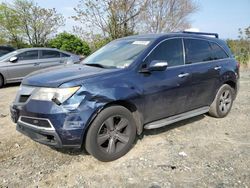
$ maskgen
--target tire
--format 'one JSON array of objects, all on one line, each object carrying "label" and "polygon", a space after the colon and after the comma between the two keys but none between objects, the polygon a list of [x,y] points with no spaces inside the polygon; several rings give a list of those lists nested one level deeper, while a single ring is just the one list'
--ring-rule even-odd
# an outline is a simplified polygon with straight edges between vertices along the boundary
[{"label": "tire", "polygon": [[111,106],[101,111],[90,126],[87,133],[85,143],[85,147],[88,153],[89,153],[99,160],[105,162],[116,160],[126,154],[132,147],[136,137],[136,124],[134,119],[130,111],[124,107],[120,106]]},{"label": "tire", "polygon": [[209,115],[210,115],[217,118],[222,118],[226,116],[227,116],[231,109],[233,102],[234,98],[234,94],[235,92],[233,88],[227,84],[223,84],[218,91],[214,100],[210,107],[209,111]]},{"label": "tire", "polygon": [[0,75],[0,87],[1,89],[4,85],[4,80],[1,74]]}]

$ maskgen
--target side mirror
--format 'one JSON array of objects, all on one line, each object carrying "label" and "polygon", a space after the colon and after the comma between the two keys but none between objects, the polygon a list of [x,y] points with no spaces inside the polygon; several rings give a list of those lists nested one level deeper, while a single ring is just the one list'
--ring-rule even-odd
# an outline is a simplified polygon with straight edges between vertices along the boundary
[{"label": "side mirror", "polygon": [[15,55],[14,57],[11,57],[9,61],[12,63],[16,63],[18,59]]},{"label": "side mirror", "polygon": [[148,71],[165,71],[168,65],[168,63],[166,61],[154,60],[149,64]]}]

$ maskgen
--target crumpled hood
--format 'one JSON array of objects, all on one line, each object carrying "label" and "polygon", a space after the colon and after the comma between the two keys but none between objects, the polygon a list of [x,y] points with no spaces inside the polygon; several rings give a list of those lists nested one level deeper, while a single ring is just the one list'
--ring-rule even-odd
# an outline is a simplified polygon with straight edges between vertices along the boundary
[{"label": "crumpled hood", "polygon": [[49,68],[43,69],[32,73],[27,76],[23,79],[22,84],[27,85],[37,86],[40,87],[58,87],[64,83],[75,80],[76,79],[81,79],[88,78],[94,76],[102,75],[102,74],[114,71],[114,69],[106,69],[95,67],[80,65],[62,65],[64,66],[60,66]]}]

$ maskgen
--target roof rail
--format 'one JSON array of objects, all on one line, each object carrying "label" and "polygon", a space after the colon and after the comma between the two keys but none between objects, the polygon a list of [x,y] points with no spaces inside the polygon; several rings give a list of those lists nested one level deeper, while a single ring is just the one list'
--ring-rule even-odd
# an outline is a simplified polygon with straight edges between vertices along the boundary
[{"label": "roof rail", "polygon": [[200,32],[196,32],[186,31],[182,31],[183,33],[192,34],[205,35],[211,36],[215,36],[215,38],[219,38],[219,37],[218,33],[212,33]]}]

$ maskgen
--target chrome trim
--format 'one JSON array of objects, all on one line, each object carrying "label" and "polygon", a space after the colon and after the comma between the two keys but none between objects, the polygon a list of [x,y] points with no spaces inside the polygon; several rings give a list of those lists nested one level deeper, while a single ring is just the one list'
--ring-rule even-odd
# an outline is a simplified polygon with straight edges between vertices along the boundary
[{"label": "chrome trim", "polygon": [[233,58],[224,58],[226,59],[214,60],[207,61],[195,63],[182,65],[174,66],[169,67],[168,69],[180,67],[186,66],[186,67],[198,65],[203,64],[215,63],[219,61],[222,61],[231,59]]},{"label": "chrome trim", "polygon": [[149,123],[144,126],[145,129],[150,129],[159,128],[176,122],[193,117],[199,115],[203,114],[209,111],[209,106],[205,106],[191,111],[176,115],[166,118]]},{"label": "chrome trim", "polygon": [[182,37],[182,41],[183,55],[183,60],[185,66],[186,64],[186,55],[185,48],[184,39]]},{"label": "chrome trim", "polygon": [[[36,129],[43,130],[55,131],[55,129],[50,120],[45,118],[30,117],[26,116],[20,116],[17,122],[18,123],[20,123],[25,125]],[[21,121],[21,119],[22,117],[27,118],[33,119],[44,120],[48,121],[51,127],[52,128],[41,127],[31,124]]]},{"label": "chrome trim", "polygon": [[221,66],[217,66],[213,68],[216,70],[220,70],[221,68]]},{"label": "chrome trim", "polygon": [[189,73],[182,73],[184,74],[179,74],[178,77],[181,78],[186,77],[190,75]]}]

